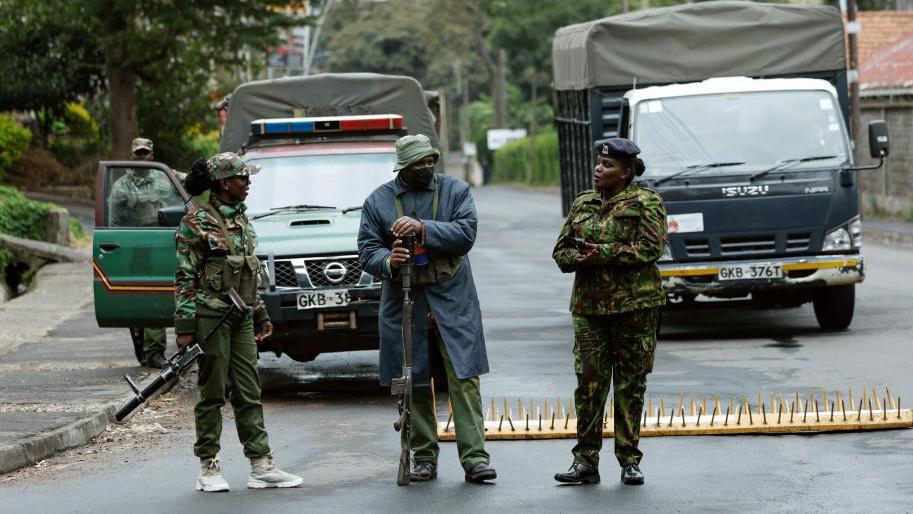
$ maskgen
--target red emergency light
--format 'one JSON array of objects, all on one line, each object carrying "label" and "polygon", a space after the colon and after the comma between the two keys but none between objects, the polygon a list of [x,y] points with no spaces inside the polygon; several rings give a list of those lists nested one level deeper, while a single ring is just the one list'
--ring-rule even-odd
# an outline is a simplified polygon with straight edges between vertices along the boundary
[{"label": "red emergency light", "polygon": [[310,135],[318,133],[337,132],[357,132],[395,130],[401,130],[403,126],[403,116],[394,114],[297,118],[261,119],[255,120],[250,124],[251,135]]}]

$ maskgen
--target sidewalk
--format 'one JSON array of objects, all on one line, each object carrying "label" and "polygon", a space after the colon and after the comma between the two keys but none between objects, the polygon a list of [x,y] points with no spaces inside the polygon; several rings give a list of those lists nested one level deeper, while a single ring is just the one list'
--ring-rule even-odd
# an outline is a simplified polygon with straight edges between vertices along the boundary
[{"label": "sidewalk", "polygon": [[143,383],[147,381],[151,371],[137,367],[127,329],[104,329],[97,327],[94,315],[91,266],[86,262],[47,265],[39,271],[36,290],[0,305],[0,475],[42,460],[58,451],[84,444],[100,433],[113,418],[113,411],[132,395],[120,377],[127,372]]}]

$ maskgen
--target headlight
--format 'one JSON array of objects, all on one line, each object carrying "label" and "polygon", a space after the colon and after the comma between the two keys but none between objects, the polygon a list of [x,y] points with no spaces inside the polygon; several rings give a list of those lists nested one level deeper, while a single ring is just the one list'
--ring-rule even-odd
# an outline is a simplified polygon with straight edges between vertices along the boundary
[{"label": "headlight", "polygon": [[852,220],[848,226],[850,234],[852,238],[853,242],[853,247],[856,249],[860,249],[862,245],[862,226],[860,218],[858,216]]},{"label": "headlight", "polygon": [[668,243],[666,244],[662,255],[657,262],[662,263],[667,262],[671,262],[674,260],[671,248]]},{"label": "headlight", "polygon": [[843,251],[850,250],[853,246],[852,240],[850,234],[846,228],[841,227],[826,234],[823,244],[822,251]]}]

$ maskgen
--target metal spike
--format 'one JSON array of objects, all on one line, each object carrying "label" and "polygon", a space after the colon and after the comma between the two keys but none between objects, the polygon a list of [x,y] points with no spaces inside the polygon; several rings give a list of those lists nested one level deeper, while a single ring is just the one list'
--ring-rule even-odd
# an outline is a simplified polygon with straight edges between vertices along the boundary
[{"label": "metal spike", "polygon": [[834,420],[834,414],[836,403],[836,401],[832,401],[831,403],[830,416],[830,421],[833,422]]},{"label": "metal spike", "polygon": [[737,425],[740,425],[740,423],[742,412],[742,405],[740,402],[739,407],[739,408],[737,420]]},{"label": "metal spike", "polygon": [[900,419],[901,419],[901,399],[902,398],[898,397],[896,405],[897,405],[897,418]]},{"label": "metal spike", "polygon": [[870,397],[868,400],[868,405],[870,413],[870,421],[872,421],[874,420],[872,407],[872,400]]},{"label": "metal spike", "polygon": [[529,431],[529,412],[526,412],[525,415],[525,430],[528,431]]},{"label": "metal spike", "polygon": [[675,412],[674,408],[672,409],[670,409],[670,418],[669,425],[667,426],[671,427],[673,422]]},{"label": "metal spike", "polygon": [[704,412],[703,405],[701,405],[699,410],[697,416],[696,426],[699,427],[700,425],[700,420],[701,416],[703,413]]},{"label": "metal spike", "polygon": [[887,399],[885,398],[883,402],[882,402],[884,414],[883,416],[883,420],[886,421],[887,419]]},{"label": "metal spike", "polygon": [[453,412],[449,413],[447,421],[445,427],[444,432],[448,432],[449,431],[449,427],[452,419],[452,413]]},{"label": "metal spike", "polygon": [[657,416],[656,414],[657,419],[656,426],[659,427],[660,425],[660,419],[661,413],[659,408],[657,408]]},{"label": "metal spike", "polygon": [[857,421],[861,421],[862,412],[863,406],[863,399],[860,399],[859,406],[857,413]]},{"label": "metal spike", "polygon": [[647,412],[645,409],[643,412],[643,417],[642,426],[646,427],[647,425]]},{"label": "metal spike", "polygon": [[799,394],[797,391],[795,394],[795,399],[794,404],[795,408],[797,411],[802,408],[801,406]]},{"label": "metal spike", "polygon": [[498,427],[498,431],[501,432],[504,419],[504,416],[503,412],[500,416],[499,424]]},{"label": "metal spike", "polygon": [[766,407],[762,402],[760,409],[762,412],[763,420],[763,424],[766,425],[767,424],[766,413]]},{"label": "metal spike", "polygon": [[749,416],[749,421],[752,426],[753,424],[753,420],[752,413],[750,407],[750,405],[749,404],[746,408],[747,412]]},{"label": "metal spike", "polygon": [[512,420],[511,416],[508,416],[508,421],[512,432],[515,431],[515,428],[512,422]]},{"label": "metal spike", "polygon": [[803,423],[807,422],[807,416],[809,403],[807,402],[805,402],[804,406],[804,410]]},{"label": "metal spike", "polygon": [[684,406],[680,407],[680,412],[682,420],[682,427],[684,427],[686,426]]},{"label": "metal spike", "polygon": [[778,425],[781,424],[781,421],[783,409],[783,402],[781,402],[779,403],[778,414],[777,423]]},{"label": "metal spike", "polygon": [[541,412],[538,412],[538,408],[537,407],[538,423],[538,429],[541,433],[542,429],[542,416]]},{"label": "metal spike", "polygon": [[843,416],[843,421],[845,422],[847,421],[847,417],[845,409],[845,404],[843,399],[841,399],[840,402],[842,412]]},{"label": "metal spike", "polygon": [[551,413],[551,419],[550,430],[554,430],[555,426],[555,419],[556,413],[554,409],[553,409]]},{"label": "metal spike", "polygon": [[730,409],[731,405],[727,407],[727,409],[726,414],[724,420],[724,426],[728,426],[728,418],[730,413]]},{"label": "metal spike", "polygon": [[716,412],[717,414],[717,409],[715,405],[714,408],[711,419],[710,424],[710,425],[712,428],[714,423]]},{"label": "metal spike", "polygon": [[797,406],[796,402],[795,404],[794,402],[791,406],[790,404],[790,423],[793,423],[794,421],[794,413]]},{"label": "metal spike", "polygon": [[817,400],[814,400],[814,405],[816,420],[816,422],[820,423],[820,417],[819,413],[818,404]]},{"label": "metal spike", "polygon": [[565,414],[565,420],[564,429],[567,429],[568,427],[570,416],[570,411],[566,411]]}]

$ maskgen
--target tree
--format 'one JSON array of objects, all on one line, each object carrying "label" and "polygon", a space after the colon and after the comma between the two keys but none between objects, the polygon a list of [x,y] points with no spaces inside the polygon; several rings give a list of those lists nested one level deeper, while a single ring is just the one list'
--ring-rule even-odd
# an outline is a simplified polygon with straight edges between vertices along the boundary
[{"label": "tree", "polygon": [[[141,121],[138,117],[138,100],[153,101],[147,90],[169,93],[169,99],[177,104],[158,106],[166,113],[182,115],[183,102],[172,93],[175,88],[195,97],[205,97],[210,84],[209,79],[217,69],[244,64],[243,50],[263,51],[279,39],[278,29],[309,22],[286,13],[291,9],[301,10],[307,0],[252,0],[225,2],[213,0],[69,0],[65,2],[50,0],[4,0],[0,5],[8,30],[2,31],[4,41],[26,36],[12,35],[23,13],[40,12],[43,16],[35,18],[34,41],[29,45],[9,48],[2,55],[16,54],[17,59],[32,66],[31,80],[40,76],[45,82],[43,61],[51,48],[50,57],[60,61],[51,77],[66,77],[66,71],[74,67],[89,74],[91,85],[104,84],[107,91],[110,139],[113,157],[129,157],[129,142],[137,135]],[[54,94],[67,100],[89,93],[83,85],[58,81]],[[22,95],[27,93],[28,79],[22,78],[13,87],[19,100],[9,104],[22,109]],[[76,35],[79,51],[71,54],[69,43]],[[172,76],[192,83],[176,82]]]},{"label": "tree", "polygon": [[87,26],[60,16],[57,3],[22,0],[4,0],[0,5],[0,70],[0,110],[32,111],[38,121],[42,146],[47,147],[51,124],[54,119],[63,115],[66,105],[81,97],[94,94],[102,88],[101,68],[99,64],[102,57],[93,35]]}]

